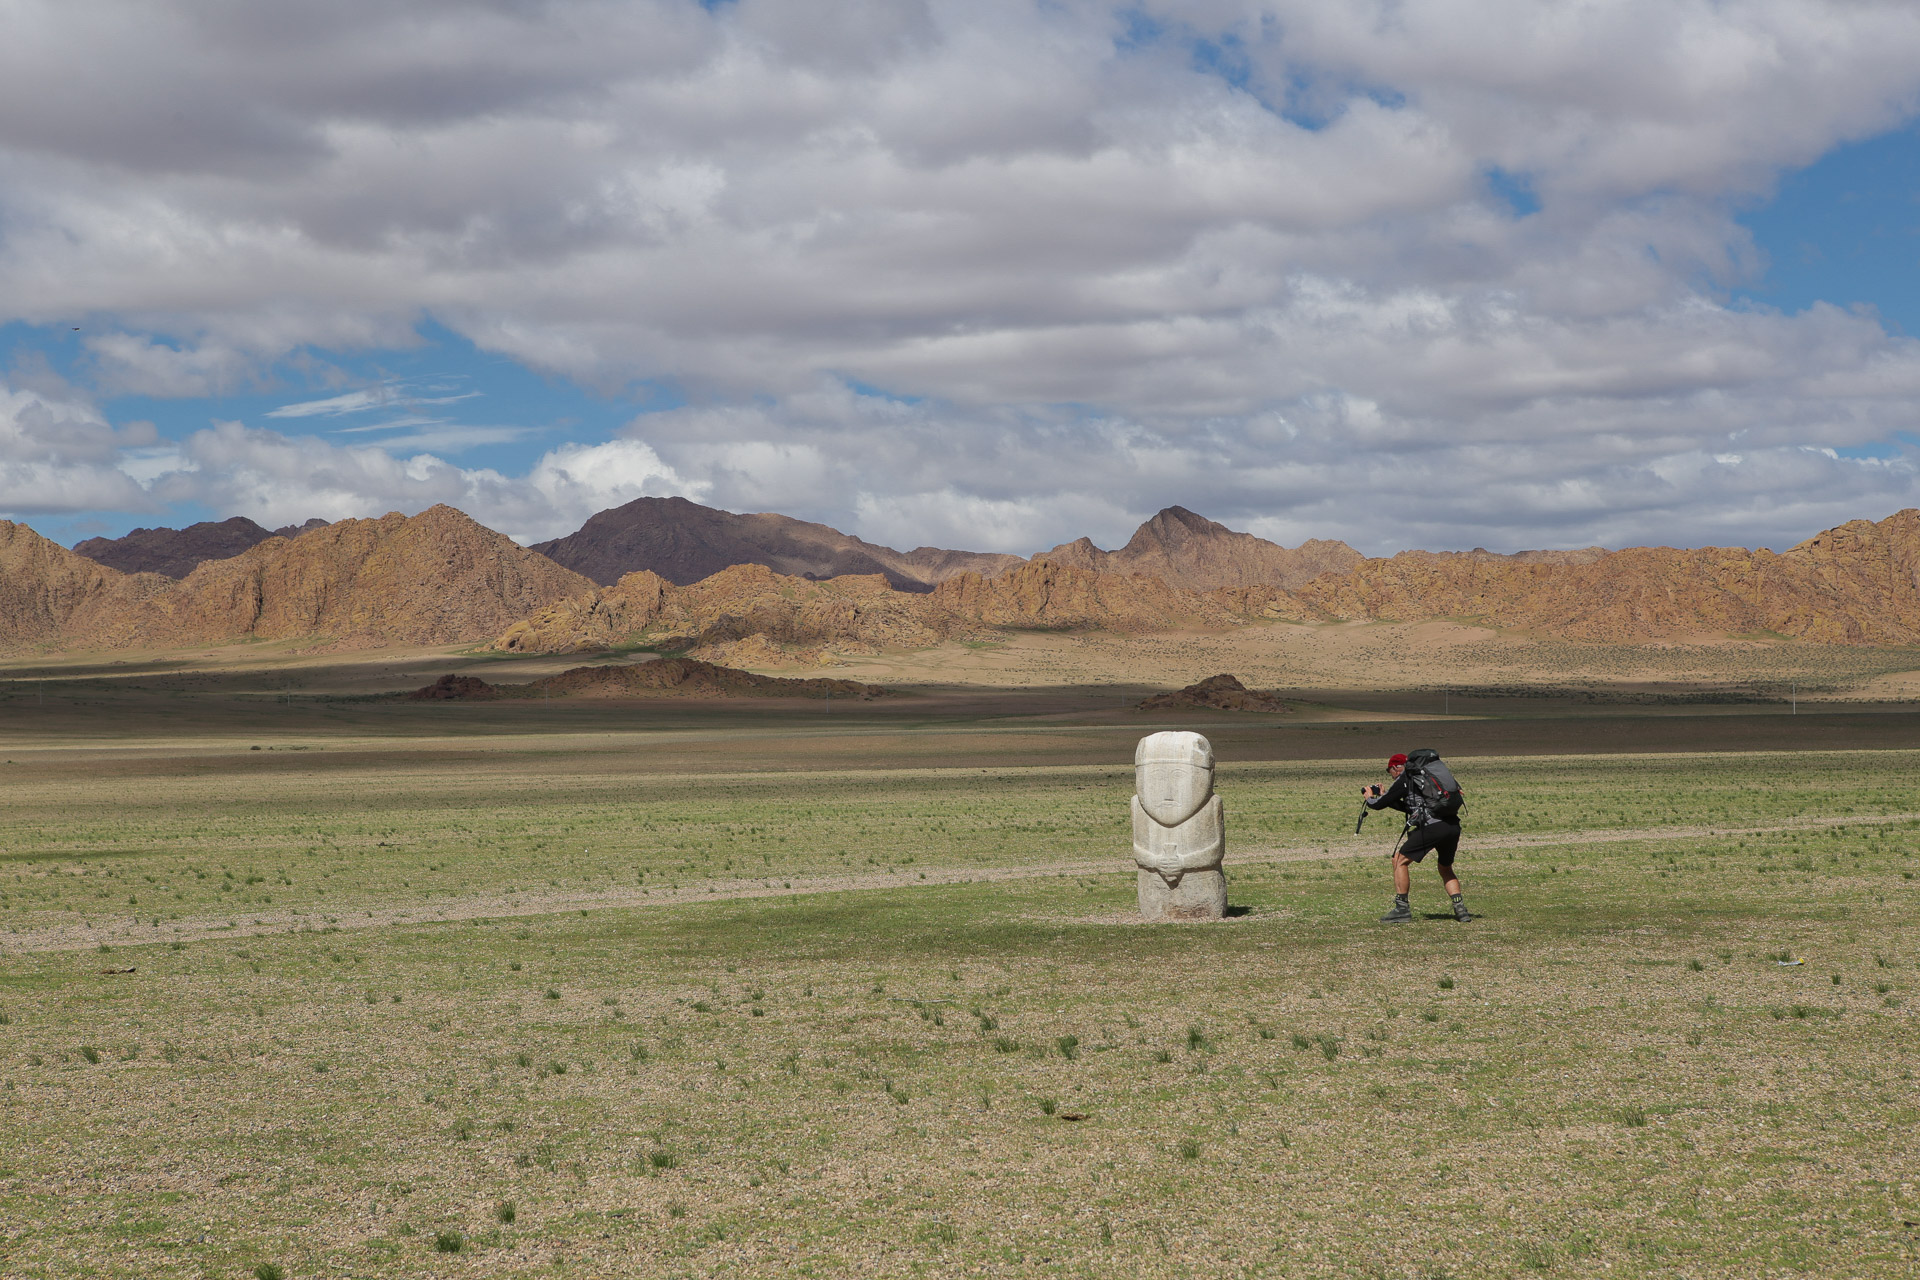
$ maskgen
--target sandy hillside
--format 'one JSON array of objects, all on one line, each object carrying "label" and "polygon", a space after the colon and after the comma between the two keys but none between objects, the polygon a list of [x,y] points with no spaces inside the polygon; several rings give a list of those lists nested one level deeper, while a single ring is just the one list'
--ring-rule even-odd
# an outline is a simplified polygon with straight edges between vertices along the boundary
[{"label": "sandy hillside", "polygon": [[921,652],[850,658],[834,667],[836,674],[878,683],[954,683],[1018,686],[1112,683],[1176,688],[1217,673],[1231,672],[1251,687],[1301,689],[1613,686],[1687,684],[1743,688],[1799,683],[1805,696],[1848,696],[1879,699],[1920,696],[1920,650],[1829,646],[1699,636],[1682,642],[1635,645],[1584,644],[1514,635],[1448,621],[1415,623],[1264,624],[1217,632],[1165,632],[1127,636],[1104,633],[1027,633],[985,647],[949,644]]}]

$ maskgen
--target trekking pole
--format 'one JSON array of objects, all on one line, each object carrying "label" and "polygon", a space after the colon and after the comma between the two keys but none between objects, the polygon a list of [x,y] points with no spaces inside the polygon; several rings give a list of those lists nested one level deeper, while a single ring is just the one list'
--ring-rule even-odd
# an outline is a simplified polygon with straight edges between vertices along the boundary
[{"label": "trekking pole", "polygon": [[1355,830],[1356,835],[1361,834],[1362,827],[1368,815],[1371,811],[1363,801],[1356,823]]}]

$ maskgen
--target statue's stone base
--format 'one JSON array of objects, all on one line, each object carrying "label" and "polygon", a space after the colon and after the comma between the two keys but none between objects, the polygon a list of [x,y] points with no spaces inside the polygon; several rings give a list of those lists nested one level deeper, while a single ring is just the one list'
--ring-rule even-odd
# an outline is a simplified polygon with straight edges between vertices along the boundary
[{"label": "statue's stone base", "polygon": [[1137,872],[1138,903],[1141,916],[1150,921],[1194,921],[1223,919],[1227,905],[1226,878],[1222,870],[1214,869],[1187,872],[1176,887],[1170,889],[1159,874],[1143,870]]}]

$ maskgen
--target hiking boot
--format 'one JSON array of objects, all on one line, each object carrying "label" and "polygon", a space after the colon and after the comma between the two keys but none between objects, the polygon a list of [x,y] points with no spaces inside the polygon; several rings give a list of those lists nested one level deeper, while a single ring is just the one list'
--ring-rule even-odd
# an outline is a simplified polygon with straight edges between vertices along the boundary
[{"label": "hiking boot", "polygon": [[1391,910],[1380,918],[1381,923],[1407,923],[1412,922],[1414,918],[1409,905],[1406,901],[1396,901]]},{"label": "hiking boot", "polygon": [[1464,902],[1455,900],[1452,904],[1453,915],[1456,921],[1464,923],[1476,918],[1469,910]]}]

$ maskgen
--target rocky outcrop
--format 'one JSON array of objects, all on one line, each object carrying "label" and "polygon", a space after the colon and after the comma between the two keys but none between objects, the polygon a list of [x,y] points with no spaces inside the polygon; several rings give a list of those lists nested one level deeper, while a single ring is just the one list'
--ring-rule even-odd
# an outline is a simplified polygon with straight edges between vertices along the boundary
[{"label": "rocky outcrop", "polygon": [[405,695],[409,700],[424,701],[474,700],[491,700],[501,696],[498,688],[476,677],[449,674],[441,676],[433,683]]},{"label": "rocky outcrop", "polygon": [[127,577],[44,538],[26,525],[0,520],[0,645],[10,648],[58,644],[76,618],[88,616],[123,587]]},{"label": "rocky outcrop", "polygon": [[976,574],[961,574],[937,586],[930,598],[932,605],[954,619],[957,627],[1048,630],[1098,629],[1128,632],[1227,624],[1235,620],[1229,609],[1202,593],[1173,586],[1160,577],[1104,572],[1063,564],[1041,557],[989,579]]},{"label": "rocky outcrop", "polygon": [[1365,562],[1346,574],[1323,576],[1294,594],[1311,616],[1405,620],[1456,618],[1562,638],[1601,642],[1639,642],[1705,633],[1782,635],[1814,643],[1901,644],[1920,642],[1920,512],[1908,509],[1879,522],[1855,521],[1823,533],[1781,554],[1738,548],[1632,548],[1574,562],[1412,552]]},{"label": "rocky outcrop", "polygon": [[95,562],[125,573],[151,572],[179,580],[205,561],[232,558],[273,537],[291,538],[313,529],[325,527],[328,522],[317,518],[297,526],[288,526],[270,531],[250,519],[235,516],[224,521],[196,523],[185,528],[137,528],[118,539],[92,538],[75,544],[73,550]]},{"label": "rocky outcrop", "polygon": [[668,697],[842,697],[868,699],[890,695],[884,687],[849,680],[818,678],[795,679],[765,676],[689,658],[667,658],[628,665],[582,666],[525,684],[496,686],[474,677],[448,675],[406,696],[413,700],[489,700],[503,698],[580,697],[589,698]]},{"label": "rocky outcrop", "polygon": [[549,604],[592,590],[591,582],[485,528],[451,507],[437,506],[412,518],[395,513],[376,520],[348,520],[313,530],[294,540],[274,537],[234,557],[204,563],[178,582],[156,574],[121,575],[12,524],[0,542],[0,641],[10,646],[45,645],[73,649],[161,648],[248,638],[309,640],[316,646],[351,648],[458,643],[491,638],[514,621]]},{"label": "rocky outcrop", "polygon": [[1202,709],[1272,713],[1286,713],[1289,709],[1276,695],[1248,689],[1232,674],[1220,674],[1197,682],[1180,690],[1152,696],[1137,704],[1139,710],[1183,710]]},{"label": "rocky outcrop", "polygon": [[395,513],[376,519],[342,521],[291,540],[274,538],[236,557],[202,564],[169,592],[157,593],[126,613],[111,640],[112,645],[153,647],[231,638],[312,639],[317,644],[348,648],[454,643],[490,637],[519,617],[591,588],[591,583],[450,508],[439,505],[411,518]]},{"label": "rocky outcrop", "polygon": [[1244,536],[1171,508],[1129,543],[1137,564],[1162,555],[1160,573],[1116,573],[1118,551],[1083,560],[1051,553],[994,573],[955,572],[927,591],[900,591],[881,573],[814,579],[741,563],[684,586],[647,570],[602,587],[442,506],[414,516],[342,521],[287,539],[273,536],[235,556],[203,563],[179,581],[154,573],[124,574],[54,544],[23,525],[0,521],[0,648],[160,649],[248,638],[302,641],[316,648],[487,642],[510,652],[567,652],[644,645],[757,666],[804,663],[1023,629],[1136,632],[1225,627],[1262,619],[1466,620],[1573,640],[1633,643],[1706,634],[1766,634],[1832,644],[1920,644],[1920,510],[1840,525],[1781,553],[1736,548],[1589,550],[1517,554],[1408,552],[1328,570],[1293,589],[1268,581],[1197,590],[1167,579],[1227,572],[1206,548],[1245,548]]},{"label": "rocky outcrop", "polygon": [[1344,571],[1362,562],[1363,556],[1343,542],[1312,539],[1293,550],[1246,533],[1237,532],[1177,505],[1164,509],[1140,526],[1126,545],[1117,551],[1102,551],[1086,537],[1057,547],[1034,558],[1058,565],[1105,573],[1154,576],[1183,589],[1200,591],[1260,585],[1294,588],[1324,574]]},{"label": "rocky outcrop", "polygon": [[992,578],[970,573],[948,579],[927,595],[894,591],[879,574],[816,581],[779,575],[759,565],[734,566],[691,586],[677,587],[650,573],[630,574],[613,586],[555,604],[504,630],[492,647],[509,652],[574,652],[636,644],[713,656],[768,652],[772,645],[786,661],[825,661],[828,654],[872,654],[888,648],[925,648],[951,638],[1008,629],[1145,631],[1183,627],[1232,625],[1237,616],[1230,607],[1203,594],[1174,588],[1157,578],[1104,574],[1034,561]]},{"label": "rocky outcrop", "polygon": [[657,639],[735,660],[821,661],[831,652],[872,652],[877,647],[923,647],[947,638],[1021,629],[1097,629],[1124,632],[1223,627],[1260,619],[1416,621],[1446,617],[1582,641],[1636,643],[1705,634],[1774,634],[1820,644],[1920,644],[1920,512],[1905,511],[1880,522],[1856,521],[1823,533],[1784,553],[1740,548],[1588,550],[1521,554],[1409,552],[1322,574],[1294,590],[1264,583],[1195,591],[1171,585],[1161,576],[1108,573],[1044,555],[992,577],[959,573],[923,596],[890,591],[879,576],[815,582],[778,576],[758,566],[739,567],[684,589],[641,575],[588,597],[563,602],[510,630],[497,642],[501,648],[548,651]]},{"label": "rocky outcrop", "polygon": [[826,526],[772,513],[736,514],[675,498],[643,498],[594,515],[575,534],[536,545],[534,549],[606,586],[631,573],[646,570],[675,585],[690,585],[736,565],[762,565],[781,575],[814,579],[878,574],[898,591],[924,591],[958,572],[994,572],[1021,561],[1017,556],[922,547],[906,553],[867,542]]},{"label": "rocky outcrop", "polygon": [[[964,573],[992,578],[1028,563],[1019,556],[921,547],[907,553],[873,544],[826,526],[775,514],[735,514],[676,498],[644,498],[595,515],[576,533],[533,548],[607,586],[631,572],[648,571],[673,585],[691,585],[735,565],[758,564],[783,576],[816,579],[879,574],[896,591],[923,592]],[[1343,542],[1312,540],[1294,550],[1232,530],[1176,505],[1143,523],[1121,550],[1105,552],[1083,537],[1035,557],[1062,567],[1096,573],[1158,577],[1179,588],[1199,591],[1251,585],[1298,586],[1321,574],[1349,568],[1362,558]]]},{"label": "rocky outcrop", "polygon": [[830,645],[841,652],[876,652],[889,647],[927,648],[950,635],[949,619],[928,605],[928,596],[894,591],[880,575],[845,577],[819,581],[779,575],[758,564],[734,566],[690,586],[676,587],[652,573],[631,573],[610,587],[554,604],[504,631],[492,647],[511,652],[571,652],[640,642],[663,648],[693,649],[728,645],[756,636],[776,645],[814,651]]}]

